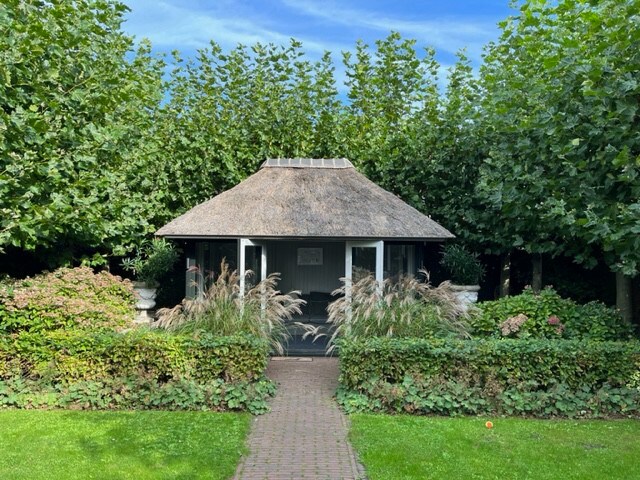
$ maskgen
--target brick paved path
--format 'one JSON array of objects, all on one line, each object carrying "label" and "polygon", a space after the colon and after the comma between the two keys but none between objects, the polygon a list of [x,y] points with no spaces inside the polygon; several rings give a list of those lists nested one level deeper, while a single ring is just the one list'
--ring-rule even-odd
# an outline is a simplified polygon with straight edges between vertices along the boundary
[{"label": "brick paved path", "polygon": [[339,409],[332,397],[337,386],[338,362],[336,358],[284,357],[278,359],[271,359],[266,375],[278,384],[278,393],[271,403],[271,413],[254,417],[248,441],[250,453],[239,466],[234,479],[239,480],[267,479],[272,480],[329,480],[364,479],[363,469],[357,462],[347,438],[347,419]]}]

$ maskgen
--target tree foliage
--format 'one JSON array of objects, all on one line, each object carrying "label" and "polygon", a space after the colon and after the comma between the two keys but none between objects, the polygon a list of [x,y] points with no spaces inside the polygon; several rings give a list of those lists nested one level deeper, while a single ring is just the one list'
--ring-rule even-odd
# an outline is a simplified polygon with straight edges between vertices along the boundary
[{"label": "tree foliage", "polygon": [[120,28],[127,8],[116,0],[7,0],[0,7],[0,245],[28,250],[45,249],[54,266],[85,253],[123,254],[165,222],[202,201],[239,183],[269,157],[349,157],[367,176],[444,225],[475,250],[504,255],[516,248],[533,254],[566,255],[590,267],[603,256],[611,270],[633,277],[640,266],[640,138],[638,127],[640,52],[640,0],[532,0],[523,2],[517,15],[502,22],[500,39],[488,46],[479,78],[463,51],[449,71],[444,88],[433,48],[419,49],[415,42],[393,33],[370,46],[360,41],[342,57],[346,78],[343,86],[336,82],[334,57],[329,52],[313,61],[296,39],[283,46],[258,43],[225,51],[214,41],[188,60],[175,53],[168,76],[164,59],[153,56],[149,42],[134,43]]},{"label": "tree foliage", "polygon": [[333,65],[328,52],[316,63],[307,59],[300,43],[293,40],[287,47],[258,43],[250,47],[240,45],[227,53],[215,42],[198,52],[197,60],[183,61],[178,55],[169,85],[169,101],[163,109],[158,143],[171,160],[163,164],[166,196],[164,202],[170,212],[180,212],[233,186],[257,169],[264,159],[282,157],[330,157],[336,155],[337,122],[340,105],[333,75]]},{"label": "tree foliage", "polygon": [[139,152],[144,151],[145,135],[153,111],[161,98],[160,81],[162,63],[151,58],[149,44],[142,43],[134,53],[132,39],[123,34],[120,27],[126,7],[122,3],[95,0],[53,1],[27,0],[8,0],[0,6],[0,184],[0,247],[10,245],[25,249],[48,248],[62,255],[70,255],[79,247],[119,251],[152,230],[153,206],[145,197],[153,190],[141,171],[148,168]]},{"label": "tree foliage", "polygon": [[492,139],[487,162],[482,166],[480,189],[499,214],[500,221],[508,224],[515,245],[534,253],[566,253],[583,263],[594,264],[596,252],[603,251],[610,269],[634,276],[640,268],[640,137],[638,133],[638,107],[640,56],[639,1],[608,0],[596,2],[584,0],[564,0],[559,2],[531,1],[522,6],[519,15],[504,22],[501,39],[489,48],[482,76],[484,89],[483,116]]}]

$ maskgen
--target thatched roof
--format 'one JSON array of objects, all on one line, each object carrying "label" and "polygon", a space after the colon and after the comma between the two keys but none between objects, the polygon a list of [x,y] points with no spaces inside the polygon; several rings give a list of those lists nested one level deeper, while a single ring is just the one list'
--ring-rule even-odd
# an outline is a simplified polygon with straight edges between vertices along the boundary
[{"label": "thatched roof", "polygon": [[379,187],[357,171],[347,159],[275,159],[265,161],[260,170],[236,186],[193,208],[158,230],[157,235],[172,238],[235,238],[239,237],[260,238],[316,238],[440,240],[454,237],[450,232],[394,195]]}]

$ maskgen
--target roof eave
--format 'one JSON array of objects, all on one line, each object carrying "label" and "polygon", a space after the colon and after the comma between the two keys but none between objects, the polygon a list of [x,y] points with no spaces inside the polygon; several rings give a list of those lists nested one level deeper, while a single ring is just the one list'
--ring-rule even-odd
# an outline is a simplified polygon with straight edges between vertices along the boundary
[{"label": "roof eave", "polygon": [[181,240],[227,240],[243,238],[249,238],[259,240],[294,240],[325,241],[361,241],[370,240],[377,241],[381,240],[386,241],[421,241],[434,242],[451,240],[456,237],[452,233],[448,236],[430,237],[401,237],[387,236],[383,237],[365,236],[333,236],[329,237],[323,236],[275,236],[253,235],[242,236],[236,235],[210,235],[192,234],[166,234],[156,233],[156,236],[168,239]]}]

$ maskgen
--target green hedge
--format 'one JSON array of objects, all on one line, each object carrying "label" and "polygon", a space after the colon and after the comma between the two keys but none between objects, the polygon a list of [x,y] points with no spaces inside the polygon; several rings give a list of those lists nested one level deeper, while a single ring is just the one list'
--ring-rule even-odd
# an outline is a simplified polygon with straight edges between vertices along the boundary
[{"label": "green hedge", "polygon": [[424,414],[492,414],[593,417],[615,415],[640,415],[640,391],[629,383],[640,368],[640,342],[595,342],[564,340],[433,340],[374,338],[358,342],[343,341],[340,345],[340,381],[339,400],[348,411],[410,412]]},{"label": "green hedge", "polygon": [[59,331],[32,333],[26,332],[0,336],[0,406],[33,407],[113,408],[232,409],[246,409],[256,413],[266,411],[266,397],[273,392],[273,387],[264,377],[268,356],[268,345],[263,341],[247,335],[224,337],[202,334],[196,337],[169,334],[162,331],[142,330],[123,333],[104,331]]}]

